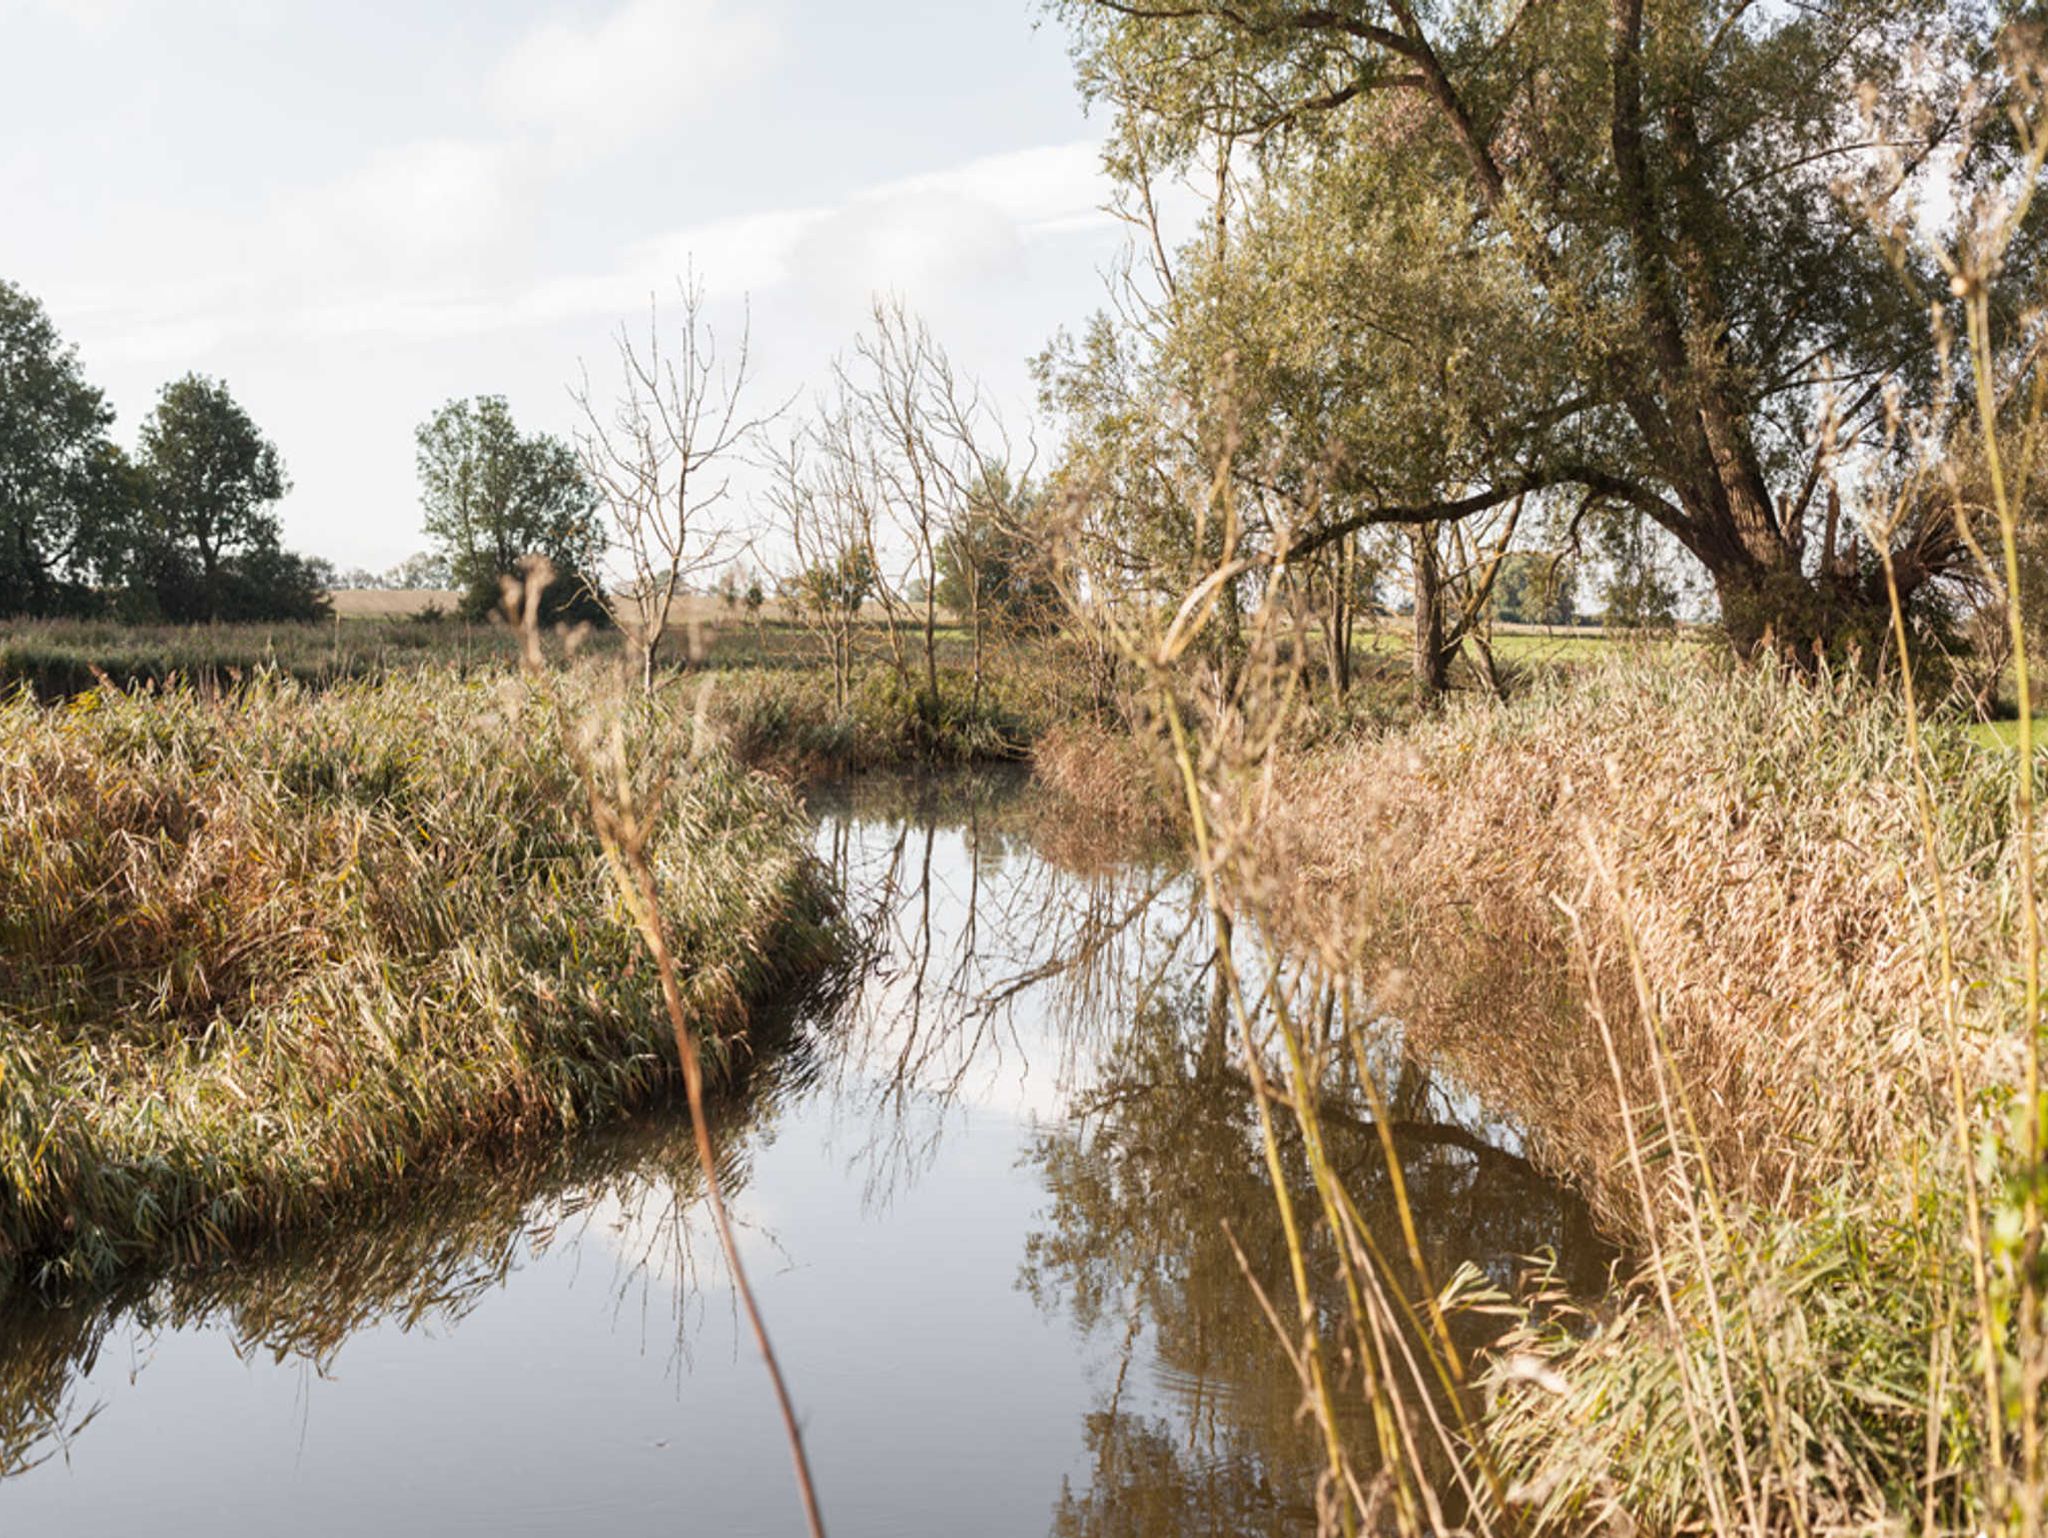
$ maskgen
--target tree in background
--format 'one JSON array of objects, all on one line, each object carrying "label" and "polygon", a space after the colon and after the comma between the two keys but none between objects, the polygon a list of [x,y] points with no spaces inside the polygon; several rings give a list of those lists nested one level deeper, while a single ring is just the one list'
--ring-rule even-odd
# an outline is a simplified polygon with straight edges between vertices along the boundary
[{"label": "tree in background", "polygon": [[558,574],[542,600],[542,616],[549,622],[610,623],[599,572],[607,541],[598,514],[598,499],[571,446],[547,434],[522,435],[502,395],[448,402],[416,430],[417,466],[426,532],[446,562],[466,617],[479,620],[498,612],[505,578],[515,577],[527,556],[546,556]]},{"label": "tree in background", "polygon": [[741,406],[749,380],[749,330],[743,325],[730,367],[720,360],[717,336],[704,314],[704,286],[691,274],[680,282],[680,313],[671,342],[665,342],[660,309],[651,303],[644,342],[622,326],[616,338],[620,387],[609,412],[594,404],[587,378],[576,397],[585,419],[577,440],[577,454],[609,517],[615,546],[629,559],[632,587],[620,617],[640,656],[643,688],[653,691],[657,653],[688,580],[724,559],[732,531],[716,521],[729,492],[729,465],[772,418],[744,416]]},{"label": "tree in background", "polygon": [[322,565],[284,550],[274,506],[289,486],[279,453],[220,381],[194,373],[166,385],[141,431],[135,478],[142,511],[129,567],[132,609],[175,621],[314,619],[325,611],[324,587],[331,573]]},{"label": "tree in background", "polygon": [[[887,637],[900,680],[912,686],[898,631],[898,612],[909,601],[922,642],[922,706],[934,720],[939,709],[937,626],[942,548],[971,519],[976,492],[1006,465],[1010,450],[1002,427],[977,385],[960,375],[926,324],[897,300],[876,298],[868,326],[834,368],[833,390],[807,433],[823,492],[864,534],[877,580],[872,594],[884,607]],[[892,572],[888,558],[900,550],[909,558]],[[975,651],[975,692],[980,697],[980,648]]]},{"label": "tree in background", "polygon": [[957,617],[972,620],[975,614],[990,633],[1018,635],[1043,634],[1057,627],[1065,609],[1052,573],[1048,531],[1039,525],[1037,496],[1033,488],[1016,484],[1003,466],[991,465],[969,494],[964,518],[946,534],[939,551],[938,602]]},{"label": "tree in background", "polygon": [[1515,551],[1506,555],[1495,583],[1493,599],[1495,617],[1509,623],[1554,626],[1568,626],[1575,622],[1578,573],[1573,560],[1543,552]]},{"label": "tree in background", "polygon": [[413,591],[448,589],[452,581],[445,558],[437,554],[419,551],[381,572],[359,567],[340,572],[335,585],[345,589]]},{"label": "tree in background", "polygon": [[[882,585],[874,554],[873,505],[858,463],[819,449],[816,427],[794,430],[785,444],[771,452],[769,463],[773,478],[767,497],[794,561],[780,584],[789,615],[824,645],[832,669],[836,709],[843,715],[848,707],[856,635],[862,609]],[[759,615],[759,584],[749,592],[749,606]]]},{"label": "tree in background", "polygon": [[1640,630],[1668,628],[1675,623],[1680,593],[1652,531],[1633,520],[1607,520],[1598,530],[1598,545],[1608,569],[1600,588],[1604,623],[1611,628]]},{"label": "tree in background", "polygon": [[978,707],[983,683],[985,641],[991,635],[1010,638],[1048,635],[1057,629],[1065,611],[1053,568],[1051,533],[1040,516],[1035,491],[1013,479],[1006,465],[991,460],[967,491],[963,507],[946,532],[938,549],[937,601],[969,624],[972,641],[972,698]]},{"label": "tree in background", "polygon": [[133,488],[126,460],[107,435],[114,414],[101,392],[85,380],[75,349],[63,342],[41,304],[17,286],[0,280],[0,614],[86,612],[98,606],[97,587],[116,572],[129,542],[134,511]]}]

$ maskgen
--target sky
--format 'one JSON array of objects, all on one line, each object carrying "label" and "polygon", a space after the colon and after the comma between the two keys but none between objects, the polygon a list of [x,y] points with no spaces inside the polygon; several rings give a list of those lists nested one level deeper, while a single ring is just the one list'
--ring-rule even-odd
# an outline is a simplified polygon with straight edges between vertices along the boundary
[{"label": "sky", "polygon": [[879,292],[899,295],[1020,425],[1030,399],[1028,357],[1095,308],[1123,238],[1098,161],[1104,124],[1083,114],[1060,29],[1028,0],[350,0],[0,0],[0,274],[40,298],[119,413],[116,434],[129,444],[163,383],[194,370],[221,378],[281,450],[294,486],[279,510],[289,547],[378,570],[421,548],[412,430],[447,398],[503,393],[523,426],[568,435],[578,419],[570,391],[586,370],[602,398],[616,333],[692,264],[728,342],[748,317],[761,406],[817,389]]}]

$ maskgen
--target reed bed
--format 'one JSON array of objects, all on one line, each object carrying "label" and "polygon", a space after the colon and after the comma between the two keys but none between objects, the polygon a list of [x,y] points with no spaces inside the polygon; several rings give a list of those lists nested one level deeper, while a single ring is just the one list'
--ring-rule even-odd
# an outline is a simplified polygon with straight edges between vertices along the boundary
[{"label": "reed bed", "polygon": [[[1636,1260],[1614,1295],[1590,1304],[1541,1279],[1518,1298],[1477,1277],[1435,1278],[1445,1310],[1480,1309],[1515,1322],[1482,1369],[1487,1410],[1464,1432],[1471,1502],[1494,1530],[1832,1533],[1966,1529],[2006,1501],[1994,1418],[1970,1389],[1989,1372],[2021,1395],[2016,1340],[1984,1329],[1973,1299],[2013,1286],[2024,1260],[1972,1275],[1982,1231],[1965,1192],[1985,1182],[1993,1227],[2022,1214],[1989,1165],[2023,1050],[2011,984],[2021,849],[2011,790],[2015,758],[1981,746],[1962,723],[1925,726],[1918,761],[1942,789],[1923,826],[1905,705],[1893,691],[1692,657],[1616,657],[1577,676],[1534,685],[1511,704],[1459,707],[1397,733],[1278,756],[1237,816],[1230,897],[1292,956],[1281,968],[1342,997],[1340,1037],[1369,1038],[1379,1020],[1398,1018],[1403,1050],[1434,1063],[1528,1130],[1532,1155],[1581,1189]],[[1939,924],[1926,835],[1943,875]]]},{"label": "reed bed", "polygon": [[1114,830],[1115,836],[1160,838],[1181,834],[1186,828],[1158,747],[1139,733],[1109,727],[1086,718],[1054,724],[1042,734],[1032,750],[1033,779],[1062,800],[1064,813],[1089,826],[1093,833]]},{"label": "reed bed", "polygon": [[1048,727],[1071,717],[1080,709],[1051,649],[1013,649],[999,654],[1001,663],[988,669],[978,687],[964,668],[940,667],[937,702],[926,697],[921,684],[882,662],[866,662],[856,669],[844,708],[838,704],[830,672],[814,668],[736,669],[717,673],[709,695],[708,715],[737,759],[801,782],[832,774],[902,766],[944,766],[1024,761]]},{"label": "reed bed", "polygon": [[[278,675],[255,677],[229,697],[101,689],[50,708],[17,693],[0,711],[0,1129],[0,1287],[56,1292],[94,1287],[142,1261],[199,1256],[258,1233],[308,1223],[467,1145],[588,1124],[669,1091],[676,1061],[660,983],[607,871],[555,694],[510,674],[486,680],[426,670],[317,691]],[[819,974],[836,951],[833,904],[788,790],[713,753],[693,755],[649,849],[689,1011],[715,1075],[745,1052],[748,1007]],[[636,751],[659,752],[691,723],[648,705],[622,723]]]},{"label": "reed bed", "polygon": [[[1234,1026],[1290,1266],[1288,1286],[1253,1297],[1299,1381],[1304,1430],[1321,1444],[1316,1529],[1329,1534],[2018,1534],[2048,1532],[2048,1098],[2044,1098],[2037,798],[2013,494],[1994,499],[2021,706],[2017,755],[1920,712],[1912,675],[1833,674],[1815,655],[1628,653],[1397,729],[1334,724],[1291,652],[1285,556],[1242,552],[1228,465],[1186,494],[1218,527],[1222,558],[1176,605],[1107,604],[1098,619],[1143,685],[1216,929],[1216,1010]],[[1523,1126],[1533,1158],[1577,1182],[1630,1255],[1606,1298],[1577,1297],[1540,1255],[1525,1278],[1431,1272],[1391,1136],[1383,1139],[1395,1210],[1377,1221],[1331,1133],[1355,1092],[1384,1127],[1388,1057],[1420,1057]],[[1235,656],[1210,637],[1227,583],[1249,570],[1265,579]],[[1975,357],[1987,321],[1983,288],[1964,281]],[[1495,1344],[1476,1354],[1460,1339],[1473,1314],[1489,1316]],[[1912,654],[1907,618],[1895,605],[1889,659]]]},{"label": "reed bed", "polygon": [[[1603,997],[1633,1011],[1638,967],[1674,1067],[1697,1101],[1714,1179],[1736,1197],[1781,1207],[1832,1183],[1892,1169],[1943,1125],[1949,1063],[1912,764],[1898,701],[1849,679],[1813,681],[1677,654],[1615,661],[1531,687],[1510,704],[1457,707],[1400,733],[1288,758],[1276,771],[1256,857],[1263,914],[1297,942],[1372,978],[1419,1052],[1454,1059],[1461,1078],[1535,1130],[1547,1159],[1587,1189],[1612,1227],[1640,1226],[1620,1106],[1654,1100],[1657,1065],[1640,1030],[1621,1030],[1622,1089],[1589,1017],[1579,927]],[[1956,724],[1927,733],[1943,792],[1935,823],[1963,976],[1992,979],[2014,936],[2011,765]],[[1982,987],[1965,998],[1964,1073],[1973,1092],[1996,1067],[1998,996]]]}]

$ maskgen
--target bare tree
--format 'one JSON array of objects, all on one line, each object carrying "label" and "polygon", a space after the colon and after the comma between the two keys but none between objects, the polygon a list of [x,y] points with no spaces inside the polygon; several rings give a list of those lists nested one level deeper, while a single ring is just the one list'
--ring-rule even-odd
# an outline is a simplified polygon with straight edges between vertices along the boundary
[{"label": "bare tree", "polygon": [[835,365],[833,394],[820,400],[807,440],[814,451],[810,486],[819,506],[812,519],[815,535],[811,552],[798,551],[800,567],[814,578],[817,558],[851,558],[847,553],[857,542],[866,562],[863,602],[871,598],[882,606],[886,644],[900,683],[908,691],[910,674],[901,638],[902,599],[890,581],[881,546],[888,493],[879,469],[888,447],[877,442],[874,411],[843,365]]},{"label": "bare tree", "polygon": [[874,592],[876,580],[868,503],[846,479],[846,464],[818,450],[816,426],[791,433],[787,443],[769,454],[766,467],[772,476],[767,496],[795,561],[781,588],[791,616],[823,644],[831,660],[837,709],[843,716],[848,706],[856,630],[862,606]]},{"label": "bare tree", "polygon": [[[926,324],[895,298],[873,301],[870,330],[857,339],[852,355],[835,369],[842,420],[836,439],[848,452],[867,456],[866,479],[879,497],[880,511],[909,547],[903,582],[921,610],[925,695],[934,712],[939,700],[936,638],[942,551],[965,549],[977,505],[1006,470],[1008,441],[977,386],[960,376]],[[978,630],[978,592],[973,603]],[[883,583],[884,600],[894,605]]]},{"label": "bare tree", "polygon": [[727,556],[734,531],[715,520],[730,490],[729,466],[781,409],[750,417],[742,411],[750,377],[750,325],[742,324],[736,357],[728,367],[706,314],[704,286],[692,269],[678,280],[680,315],[669,340],[659,305],[651,296],[644,340],[622,325],[616,338],[620,391],[608,412],[595,403],[587,376],[574,395],[585,420],[576,442],[586,473],[599,491],[615,532],[615,542],[631,563],[630,604],[617,605],[618,617],[641,657],[643,686],[653,691],[658,648],[676,616],[676,604],[691,578]]}]

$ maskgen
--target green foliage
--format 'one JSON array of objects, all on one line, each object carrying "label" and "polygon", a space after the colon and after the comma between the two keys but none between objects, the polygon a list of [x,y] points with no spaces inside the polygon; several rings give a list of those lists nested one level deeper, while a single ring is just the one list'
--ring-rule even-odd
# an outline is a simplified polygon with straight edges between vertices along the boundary
[{"label": "green foliage", "polygon": [[[1981,1486],[1965,1474],[1985,1456],[1983,1428],[1955,1392],[1955,1376],[1970,1371],[1969,1266],[1955,1237],[1962,1220],[1953,1182],[1878,1193],[1862,1183],[1819,1192],[1798,1216],[1742,1210],[1727,1225],[1703,1221],[1697,1245],[1673,1244],[1663,1252],[1667,1294],[1644,1281],[1595,1309],[1555,1294],[1496,1348],[1489,1441],[1527,1498],[1539,1531],[1591,1531],[1622,1511],[1654,1532],[1710,1528],[1717,1499],[1726,1510],[1754,1500],[1766,1532],[1813,1524],[1832,1531],[1879,1530],[1931,1508],[1945,1531],[1970,1531],[1983,1517]],[[1500,1303],[1494,1291],[1469,1273],[1454,1291],[1470,1304]],[[1741,1469],[1781,1471],[1736,1493]],[[1934,1488],[1924,1489],[1930,1444],[1941,1448]],[[1701,1413],[1701,1400],[1732,1404],[1731,1413]]]},{"label": "green foliage", "polygon": [[123,456],[106,435],[114,414],[101,392],[85,380],[75,349],[63,342],[41,304],[17,286],[0,279],[0,614],[76,612],[94,606],[93,588],[125,546],[130,512]]},{"label": "green foliage", "polygon": [[502,578],[516,574],[526,556],[546,556],[558,573],[543,602],[547,620],[604,623],[608,614],[598,594],[606,542],[598,511],[599,499],[569,445],[547,434],[522,435],[503,396],[449,401],[416,430],[417,466],[426,531],[462,596],[464,617],[481,619],[499,610]]},{"label": "green foliage", "polygon": [[509,671],[518,664],[518,636],[506,627],[423,623],[417,619],[204,625],[137,624],[98,619],[13,623],[0,636],[0,696],[23,688],[48,702],[88,693],[105,680],[120,688],[158,688],[177,683],[215,695],[266,678],[283,678],[313,688],[415,671],[429,665],[467,673]]},{"label": "green foliage", "polygon": [[194,556],[208,579],[216,574],[222,562],[240,550],[276,546],[279,529],[270,508],[289,489],[279,454],[220,381],[191,373],[164,387],[152,415],[142,425],[140,461],[152,530],[182,556]]},{"label": "green foliage", "polygon": [[1608,626],[1624,629],[1668,628],[1675,623],[1679,593],[1655,540],[1641,524],[1617,519],[1603,524],[1600,533],[1601,550],[1608,564],[1600,589],[1603,620]]},{"label": "green foliage", "polygon": [[1516,551],[1504,557],[1494,587],[1492,600],[1496,617],[1508,622],[1552,626],[1570,625],[1575,621],[1578,575],[1576,565],[1568,559],[1558,559],[1546,554]]},{"label": "green foliage", "polygon": [[446,590],[454,581],[445,557],[430,552],[417,552],[382,572],[356,568],[340,574],[333,586],[342,588],[373,590]]},{"label": "green foliage", "polygon": [[978,615],[982,626],[999,634],[1022,635],[1045,634],[1056,628],[1065,615],[1064,603],[1053,580],[1048,533],[1036,515],[1035,498],[1028,489],[1013,485],[1006,473],[993,467],[968,499],[964,518],[946,533],[937,550],[938,602],[963,621]]},{"label": "green foliage", "polygon": [[[1184,516],[1134,473],[1120,441],[1178,435],[1215,461],[1219,436],[1175,418],[1228,398],[1261,495],[1324,531],[1348,521],[1462,519],[1533,493],[1668,529],[1709,570],[1741,650],[1773,626],[1784,643],[1885,608],[1873,561],[1850,565],[1863,581],[1817,583],[1805,558],[1821,506],[1802,489],[1822,437],[1882,460],[1899,451],[1881,390],[1843,400],[1832,380],[1892,378],[1907,405],[1931,391],[1937,362],[1921,295],[1947,287],[1925,256],[1882,238],[1918,189],[1900,169],[1968,145],[1944,202],[1960,215],[2016,165],[1997,91],[1965,92],[1986,70],[2000,16],[1960,4],[1857,0],[1761,9],[1711,0],[1656,7],[1319,7],[1278,0],[1151,7],[1059,0],[1048,7],[1072,26],[1081,88],[1116,112],[1110,155],[1135,215],[1151,206],[1152,183],[1192,169],[1221,200],[1140,325],[1101,323],[1063,356],[1059,389],[1103,490],[1134,522],[1165,527]],[[1896,532],[1909,603],[1968,569],[1962,548],[1921,518]],[[2034,231],[2012,246],[2012,293],[2032,292],[2042,246]]]},{"label": "green foliage", "polygon": [[315,618],[324,612],[326,575],[316,564],[282,550],[273,505],[288,488],[279,455],[221,383],[193,373],[166,386],[142,430],[138,454],[132,461],[107,436],[114,414],[37,302],[14,285],[0,282],[0,614],[91,615],[113,605],[129,618],[191,620]]},{"label": "green foliage", "polygon": [[817,561],[798,572],[790,581],[787,596],[798,609],[820,617],[833,617],[848,622],[857,616],[861,608],[878,590],[879,576],[872,553],[866,544],[854,544],[842,548],[833,559]]},{"label": "green foliage", "polygon": [[140,512],[122,609],[132,617],[184,621],[315,619],[325,612],[324,573],[310,561],[281,549],[279,524],[271,506],[289,489],[280,456],[221,382],[192,373],[166,386],[142,430],[135,482]]},{"label": "green foliage", "polygon": [[940,667],[937,704],[920,688],[908,686],[893,668],[871,663],[855,672],[844,710],[837,706],[833,678],[815,669],[756,669],[720,677],[713,686],[709,710],[731,751],[741,762],[779,769],[800,778],[886,767],[1022,760],[1058,705],[1027,666],[1006,667],[984,677],[978,700],[970,677],[959,668]]}]

